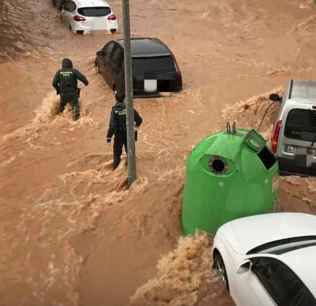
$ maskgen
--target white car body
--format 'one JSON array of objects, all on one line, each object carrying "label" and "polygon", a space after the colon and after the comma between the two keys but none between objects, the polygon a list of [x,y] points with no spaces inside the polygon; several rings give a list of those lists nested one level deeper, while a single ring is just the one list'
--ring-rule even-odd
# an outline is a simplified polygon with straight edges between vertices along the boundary
[{"label": "white car body", "polygon": [[113,12],[109,5],[106,1],[102,0],[68,0],[63,4],[61,12],[61,16],[64,23],[68,26],[71,31],[78,33],[88,33],[92,31],[103,30],[108,31],[112,33],[118,31],[118,25],[116,17]]},{"label": "white car body", "polygon": [[[214,239],[213,250],[213,254],[219,252],[224,263],[229,287],[230,294],[237,306],[274,306],[278,305],[268,292],[252,269],[243,269],[248,260],[270,260],[274,260],[292,271],[303,283],[315,299],[315,304],[307,306],[312,306],[316,305],[316,264],[315,260],[316,256],[316,216],[300,213],[273,213],[241,218],[227,223],[219,228]],[[293,239],[290,241],[305,239],[304,242],[286,242],[282,245],[271,247],[267,247],[266,243],[276,242],[285,239]],[[257,247],[264,245],[261,250]],[[251,254],[246,254],[252,250]]]},{"label": "white car body", "polygon": [[316,175],[316,150],[314,138],[315,136],[315,128],[314,123],[316,115],[316,80],[290,80],[287,85],[283,97],[279,97],[281,103],[280,110],[275,122],[271,142],[272,150],[275,154],[279,162],[279,169],[281,174],[312,175]]}]

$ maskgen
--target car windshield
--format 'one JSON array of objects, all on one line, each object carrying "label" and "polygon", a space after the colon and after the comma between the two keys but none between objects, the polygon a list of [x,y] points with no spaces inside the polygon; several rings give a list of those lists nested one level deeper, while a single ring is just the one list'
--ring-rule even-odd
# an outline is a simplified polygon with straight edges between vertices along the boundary
[{"label": "car windshield", "polygon": [[108,7],[81,7],[83,8],[79,8],[78,11],[79,14],[88,17],[97,17],[106,16],[110,14],[111,13],[111,9]]},{"label": "car windshield", "polygon": [[316,236],[303,236],[301,237],[296,237],[278,240],[266,243],[258,246],[254,248],[247,252],[247,255],[261,253],[280,255],[288,252],[303,248],[312,246],[316,246]]},{"label": "car windshield", "polygon": [[153,57],[137,58],[133,58],[133,68],[135,75],[143,75],[152,73],[157,74],[157,73],[174,72],[175,70],[173,62],[171,57],[169,56],[161,56],[159,57]]},{"label": "car windshield", "polygon": [[284,133],[286,137],[305,141],[316,142],[316,111],[311,110],[297,109],[293,109],[288,114]]}]

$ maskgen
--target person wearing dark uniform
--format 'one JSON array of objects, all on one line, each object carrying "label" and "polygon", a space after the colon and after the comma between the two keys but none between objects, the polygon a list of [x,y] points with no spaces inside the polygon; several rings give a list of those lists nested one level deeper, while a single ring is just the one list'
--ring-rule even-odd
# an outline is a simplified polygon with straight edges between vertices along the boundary
[{"label": "person wearing dark uniform", "polygon": [[[106,137],[107,137],[107,142],[111,143],[112,136],[114,135],[113,154],[113,170],[117,168],[120,163],[123,146],[127,155],[127,139],[126,116],[126,107],[124,101],[124,97],[118,93],[116,95],[116,104],[112,108],[110,119],[109,126]],[[137,129],[142,123],[143,119],[139,114],[134,108],[134,122]],[[135,140],[137,140],[137,131],[135,134]]]},{"label": "person wearing dark uniform", "polygon": [[72,108],[73,118],[74,120],[78,120],[80,118],[80,114],[79,95],[80,91],[77,85],[77,81],[79,80],[87,86],[88,82],[87,78],[80,72],[76,69],[73,68],[72,60],[65,58],[62,62],[62,68],[56,72],[52,84],[56,91],[57,95],[60,94],[60,112],[63,112],[67,103],[70,103]]}]

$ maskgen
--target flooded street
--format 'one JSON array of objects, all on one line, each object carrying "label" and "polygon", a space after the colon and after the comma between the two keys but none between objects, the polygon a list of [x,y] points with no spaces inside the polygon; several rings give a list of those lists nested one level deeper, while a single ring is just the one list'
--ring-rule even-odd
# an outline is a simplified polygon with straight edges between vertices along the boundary
[{"label": "flooded street", "polygon": [[16,58],[19,54],[32,53],[33,55],[36,50],[48,52],[49,48],[54,45],[54,41],[58,40],[58,36],[62,33],[59,29],[57,21],[56,23],[57,16],[56,12],[53,11],[49,1],[38,1],[34,0],[28,1],[18,0],[14,1],[0,0],[0,7],[1,11],[0,22],[1,26],[0,31],[0,60],[3,61]]},{"label": "flooded street", "polygon": [[[41,306],[45,305],[84,306],[160,305],[179,306],[233,305],[221,284],[211,272],[210,243],[204,236],[181,239],[179,219],[186,156],[201,138],[224,127],[227,120],[236,118],[238,127],[254,127],[260,122],[262,113],[268,104],[267,93],[280,89],[289,78],[316,79],[315,37],[316,23],[316,10],[311,1],[285,0],[241,0],[200,0],[193,5],[190,1],[136,0],[131,2],[132,35],[158,37],[169,46],[176,56],[183,75],[184,89],[181,93],[154,99],[135,99],[135,107],[144,119],[137,144],[138,180],[128,192],[122,187],[127,171],[123,162],[115,172],[111,171],[112,146],[105,143],[105,132],[114,95],[94,69],[95,53],[108,41],[122,36],[120,32],[114,35],[102,32],[76,36],[63,25],[57,12],[49,0],[1,0],[0,53],[0,108],[0,306]],[[51,85],[52,78],[65,56],[71,58],[75,66],[88,77],[90,85],[82,90],[81,102],[82,118],[76,122],[72,122],[70,110],[56,116],[58,99]],[[279,210],[315,212],[315,179],[282,178]],[[267,138],[271,132],[273,117],[277,111],[276,107],[271,110],[261,130]],[[110,2],[122,28],[120,0],[114,0]]]}]

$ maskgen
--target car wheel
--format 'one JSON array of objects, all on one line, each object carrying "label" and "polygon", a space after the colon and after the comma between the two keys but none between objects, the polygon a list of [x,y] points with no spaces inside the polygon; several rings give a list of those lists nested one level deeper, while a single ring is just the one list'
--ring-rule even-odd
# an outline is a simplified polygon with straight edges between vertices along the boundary
[{"label": "car wheel", "polygon": [[54,1],[56,6],[59,11],[61,11],[63,5],[65,1],[63,0],[52,0]]},{"label": "car wheel", "polygon": [[226,270],[224,262],[221,255],[218,251],[215,251],[214,256],[214,262],[213,267],[216,273],[224,284],[227,290],[228,292],[229,290],[229,285]]}]

